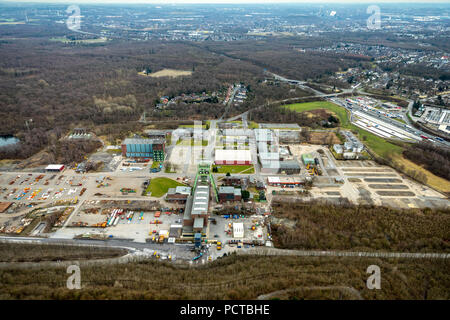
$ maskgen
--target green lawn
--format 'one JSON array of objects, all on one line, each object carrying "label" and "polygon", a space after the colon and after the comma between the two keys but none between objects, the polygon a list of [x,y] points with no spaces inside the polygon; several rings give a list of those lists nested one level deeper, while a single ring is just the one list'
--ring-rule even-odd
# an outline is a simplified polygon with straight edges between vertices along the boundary
[{"label": "green lawn", "polygon": [[225,173],[236,174],[240,173],[245,174],[253,174],[254,172],[254,166],[252,165],[214,165],[213,168],[216,167],[218,168],[218,172],[214,172],[217,173]]},{"label": "green lawn", "polygon": [[350,123],[347,111],[346,109],[328,101],[316,101],[318,102],[313,102],[293,104],[284,106],[289,109],[299,112],[308,111],[316,109],[326,109],[332,111],[339,118],[342,128],[356,132],[363,143],[375,153],[380,156],[383,157],[389,153],[393,153],[399,155],[403,152],[403,148],[393,144],[380,137],[369,132]]},{"label": "green lawn", "polygon": [[166,194],[169,188],[174,188],[178,186],[185,186],[185,185],[174,180],[166,178],[160,177],[162,178],[157,178],[151,179],[150,185],[147,187],[146,191],[147,193],[151,193],[151,196],[156,197],[161,197],[165,194]]}]

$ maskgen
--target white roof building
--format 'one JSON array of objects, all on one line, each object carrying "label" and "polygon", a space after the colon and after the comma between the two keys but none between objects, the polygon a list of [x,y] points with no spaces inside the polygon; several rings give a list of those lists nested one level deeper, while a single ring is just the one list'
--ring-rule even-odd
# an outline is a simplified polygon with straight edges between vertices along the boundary
[{"label": "white roof building", "polygon": [[61,164],[52,164],[48,165],[45,169],[45,170],[50,171],[61,171],[63,170],[65,166]]}]

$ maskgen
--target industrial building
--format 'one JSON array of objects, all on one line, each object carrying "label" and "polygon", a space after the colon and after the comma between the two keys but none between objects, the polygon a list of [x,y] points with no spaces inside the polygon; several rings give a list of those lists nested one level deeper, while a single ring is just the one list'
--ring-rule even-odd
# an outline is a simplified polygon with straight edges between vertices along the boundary
[{"label": "industrial building", "polygon": [[252,163],[251,154],[251,150],[231,150],[215,149],[215,165],[251,165]]},{"label": "industrial building", "polygon": [[165,157],[165,139],[154,139],[132,138],[128,138],[123,141],[121,146],[122,152],[122,156],[130,158],[151,159],[155,161],[164,161]]},{"label": "industrial building", "polygon": [[224,203],[222,202],[233,201],[241,201],[242,197],[241,189],[232,187],[230,186],[225,186],[220,187],[218,192],[219,202]]}]

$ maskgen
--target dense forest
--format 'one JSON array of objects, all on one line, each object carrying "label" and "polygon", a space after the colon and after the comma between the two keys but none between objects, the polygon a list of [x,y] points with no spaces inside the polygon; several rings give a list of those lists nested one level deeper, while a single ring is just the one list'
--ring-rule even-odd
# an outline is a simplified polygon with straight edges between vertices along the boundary
[{"label": "dense forest", "polygon": [[450,180],[450,149],[442,147],[439,147],[431,143],[421,142],[410,146],[403,152],[404,156],[415,163],[419,165],[423,166],[428,170],[434,174],[445,179]]},{"label": "dense forest", "polygon": [[282,248],[295,249],[304,249],[370,251],[378,250],[383,251],[420,252],[450,252],[449,234],[450,216],[450,210],[415,209],[404,210],[375,206],[358,206],[350,204],[342,205],[322,204],[273,202],[274,218],[288,219],[294,226],[276,221],[272,225],[276,245]]},{"label": "dense forest", "polygon": [[[147,120],[186,120],[218,118],[225,112],[223,104],[206,103],[194,104],[179,103],[162,110],[155,110],[154,107],[160,97],[203,92],[224,91],[230,84],[241,82],[249,88],[249,98],[242,104],[231,108],[227,115],[232,116],[275,100],[306,96],[310,93],[285,85],[270,85],[264,82],[265,76],[263,68],[268,67],[274,72],[303,79],[315,77],[336,71],[338,64],[342,69],[352,65],[356,62],[337,56],[324,55],[312,56],[300,53],[285,41],[274,43],[270,41],[264,42],[198,44],[190,42],[169,42],[159,41],[137,42],[118,40],[92,45],[75,44],[51,41],[43,36],[26,39],[4,40],[0,42],[0,135],[16,135],[21,141],[19,147],[0,150],[0,158],[25,158],[41,150],[66,134],[71,128],[82,127],[98,132],[106,125],[106,131],[114,131],[111,126],[135,125],[145,110]],[[154,72],[167,68],[192,71],[192,75],[173,78],[167,77],[156,78],[139,75],[142,70]],[[19,35],[28,36],[33,32],[28,29],[22,31],[18,25],[2,31],[4,36],[10,30]],[[252,58],[242,56],[245,52],[252,53]],[[41,30],[45,34],[49,30]]]}]

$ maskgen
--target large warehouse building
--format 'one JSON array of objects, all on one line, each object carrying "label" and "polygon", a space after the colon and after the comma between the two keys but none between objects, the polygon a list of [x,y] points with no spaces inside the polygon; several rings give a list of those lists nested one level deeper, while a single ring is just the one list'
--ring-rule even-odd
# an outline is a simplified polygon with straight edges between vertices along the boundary
[{"label": "large warehouse building", "polygon": [[135,158],[152,159],[155,161],[164,161],[165,151],[165,139],[152,139],[132,138],[128,138],[123,141],[121,146],[122,150],[122,156],[130,158]]},{"label": "large warehouse building", "polygon": [[215,165],[251,165],[252,163],[251,150],[230,150],[216,149],[215,154]]}]

